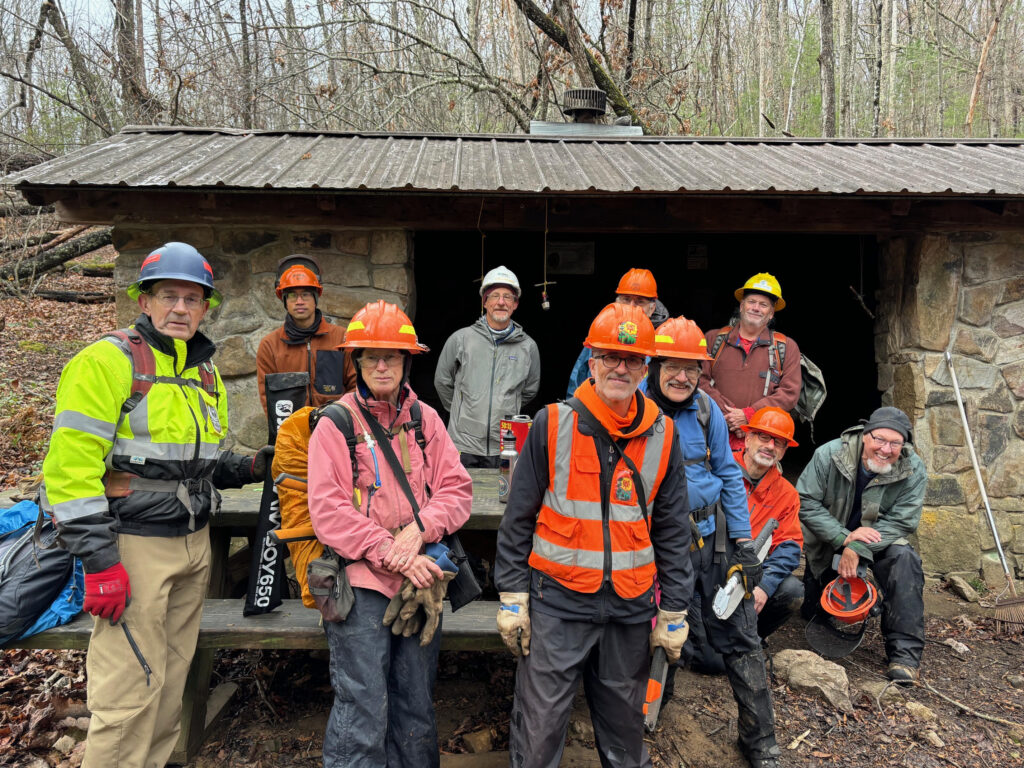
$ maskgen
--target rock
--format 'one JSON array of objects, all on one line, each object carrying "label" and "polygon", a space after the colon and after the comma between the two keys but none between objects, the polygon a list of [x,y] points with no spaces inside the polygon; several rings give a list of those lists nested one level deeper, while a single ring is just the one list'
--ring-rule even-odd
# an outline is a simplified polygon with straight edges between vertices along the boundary
[{"label": "rock", "polygon": [[949,506],[961,504],[966,500],[958,478],[948,475],[929,475],[926,485],[924,504],[932,506]]},{"label": "rock", "polygon": [[[366,231],[356,230],[339,231],[335,237],[336,246],[338,250],[344,253],[360,255],[365,256],[369,254],[369,248],[371,233]],[[405,259],[405,254],[403,253],[403,262]]]},{"label": "rock", "polygon": [[320,305],[323,312],[344,322],[340,324],[346,324],[353,314],[368,303],[379,300],[395,303],[401,308],[405,308],[407,298],[397,294],[384,292],[374,289],[350,288],[333,289],[323,294]]},{"label": "rock", "polygon": [[947,638],[941,643],[952,649],[960,658],[965,659],[969,658],[971,654],[969,647],[963,643],[952,638]]},{"label": "rock", "polygon": [[493,745],[493,735],[490,728],[484,728],[473,732],[462,735],[462,740],[468,751],[468,752],[478,754],[492,751]]},{"label": "rock", "polygon": [[1005,675],[1005,680],[1013,687],[1019,689],[1024,688],[1024,676],[1014,673]]},{"label": "rock", "polygon": [[1001,413],[1009,413],[1013,412],[1015,403],[1004,380],[997,380],[995,384],[995,388],[982,396],[977,402],[978,408],[982,410],[995,411]]},{"label": "rock", "polygon": [[935,722],[939,719],[934,711],[925,705],[915,701],[907,701],[904,706],[908,714],[915,720],[919,722]]},{"label": "rock", "polygon": [[1024,438],[1024,406],[1018,409],[1013,418],[1012,423],[1013,428],[1018,437]]},{"label": "rock", "polygon": [[1002,366],[1001,372],[1004,379],[1009,388],[1018,399],[1024,399],[1024,361]]},{"label": "rock", "polygon": [[292,236],[292,240],[296,251],[301,253],[310,250],[327,250],[331,248],[332,242],[332,236],[331,232],[319,231],[314,232],[295,232]]},{"label": "rock", "polygon": [[999,344],[999,336],[987,329],[967,329],[961,328],[957,333],[953,349],[954,353],[976,357],[991,363],[995,358]]},{"label": "rock", "polygon": [[971,325],[978,326],[983,326],[988,324],[992,317],[994,308],[998,299],[1002,297],[1005,286],[1001,283],[989,283],[975,287],[964,289],[962,293],[963,301],[960,313],[959,319]]},{"label": "rock", "polygon": [[956,446],[965,446],[965,440],[962,423],[957,406],[938,406],[927,410],[926,416],[932,440],[935,445]]},{"label": "rock", "polygon": [[277,232],[262,230],[229,230],[221,232],[220,245],[224,252],[231,254],[244,255],[277,241],[279,237]]},{"label": "rock", "polygon": [[[962,390],[966,390],[978,388],[987,390],[994,386],[1000,372],[999,368],[992,364],[972,358],[971,357],[954,357],[954,364],[959,384]],[[934,382],[943,386],[952,386],[952,380],[944,356],[938,355],[927,355],[925,359],[925,374]]]},{"label": "rock", "polygon": [[954,575],[947,577],[946,582],[952,592],[965,601],[974,603],[978,601],[979,597],[977,593],[967,580],[960,576]]},{"label": "rock", "polygon": [[214,357],[214,361],[223,378],[227,378],[241,376],[255,373],[257,369],[255,356],[248,350],[245,339],[241,336],[231,336],[219,343]]},{"label": "rock", "polygon": [[588,742],[592,741],[594,738],[593,726],[587,711],[574,708],[571,717],[569,730],[573,737],[578,740]]},{"label": "rock", "polygon": [[320,257],[324,267],[323,279],[325,295],[334,290],[347,287],[364,287],[370,285],[369,272],[365,257],[343,254]]},{"label": "rock", "polygon": [[938,445],[933,448],[930,453],[933,467],[937,472],[946,473],[959,473],[972,467],[968,451],[965,447],[954,447]]},{"label": "rock", "polygon": [[981,549],[976,515],[968,513],[961,508],[923,507],[917,534],[919,551],[926,572],[945,573],[952,571],[977,571]]},{"label": "rock", "polygon": [[915,411],[924,408],[926,403],[925,382],[920,370],[920,365],[909,363],[893,367],[893,403],[913,419]]},{"label": "rock", "polygon": [[1018,440],[1012,440],[998,458],[991,464],[983,468],[983,473],[986,479],[988,495],[993,498],[1008,497],[1019,497],[1024,496],[1024,441]]},{"label": "rock", "polygon": [[[1014,540],[1014,531],[1008,515],[1005,511],[994,509],[992,515],[995,522],[1001,545],[1005,548]],[[995,550],[995,543],[987,515],[982,511],[977,515],[979,528],[979,536],[982,550]]]},{"label": "rock", "polygon": [[812,651],[787,649],[774,655],[773,660],[775,673],[792,688],[818,694],[838,710],[849,713],[854,710],[849,694],[849,683],[845,669],[839,665],[823,659]]},{"label": "rock", "polygon": [[952,246],[945,236],[926,236],[907,258],[906,274],[916,276],[916,283],[909,277],[905,289],[901,318],[904,346],[921,348],[939,351],[946,348],[955,316],[951,309],[957,305],[957,294],[959,285],[960,263],[958,248]]},{"label": "rock", "polygon": [[1024,299],[1024,277],[1020,276],[1007,280],[1003,284],[1003,292],[997,304],[1004,304]]},{"label": "rock", "polygon": [[280,752],[282,744],[280,739],[275,737],[265,739],[260,742],[260,750],[261,752],[274,754]]},{"label": "rock", "polygon": [[991,324],[992,330],[1001,338],[1007,338],[1020,335],[1024,330],[1024,300],[1002,306],[994,315]]},{"label": "rock", "polygon": [[[988,585],[1001,588],[1006,582],[1006,577],[1002,567],[1001,562],[997,553],[993,551],[983,553],[981,557],[981,568],[982,578]],[[1017,559],[1013,553],[1005,552],[1004,554],[1011,573],[1014,573],[1017,563]]]},{"label": "rock", "polygon": [[1024,335],[1001,340],[999,344],[994,362],[1000,366],[1011,363],[1024,361]]},{"label": "rock", "polygon": [[1010,550],[1017,554],[1024,554],[1024,525],[1014,525],[1013,528],[1014,535]]},{"label": "rock", "polygon": [[75,738],[66,734],[59,738],[53,743],[52,748],[62,754],[67,755],[74,749],[78,742]]},{"label": "rock", "polygon": [[984,282],[1003,279],[1014,279],[1024,273],[1024,243],[1018,235],[1000,236],[997,242],[964,244],[964,280],[967,285],[974,285]]},{"label": "rock", "polygon": [[389,291],[396,293],[405,294],[409,293],[409,279],[408,270],[404,267],[385,267],[374,270],[372,278],[374,287]]},{"label": "rock", "polygon": [[412,246],[409,236],[405,231],[397,230],[373,232],[370,251],[372,264],[404,264],[410,261],[410,256],[412,252]]},{"label": "rock", "polygon": [[883,706],[893,704],[898,704],[904,701],[905,697],[900,687],[887,681],[869,680],[861,683],[859,687],[862,692],[871,698],[873,705],[876,701]]},{"label": "rock", "polygon": [[921,738],[933,746],[940,749],[945,747],[946,745],[933,729],[924,729],[921,733]]}]

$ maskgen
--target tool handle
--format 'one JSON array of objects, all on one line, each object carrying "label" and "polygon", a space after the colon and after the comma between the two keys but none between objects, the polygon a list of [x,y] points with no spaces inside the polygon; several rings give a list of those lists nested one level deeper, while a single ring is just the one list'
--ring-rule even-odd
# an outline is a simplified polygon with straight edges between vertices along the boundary
[{"label": "tool handle", "polygon": [[775,518],[769,518],[753,542],[754,551],[760,555],[762,548],[769,542],[774,531],[779,527],[779,521]]}]

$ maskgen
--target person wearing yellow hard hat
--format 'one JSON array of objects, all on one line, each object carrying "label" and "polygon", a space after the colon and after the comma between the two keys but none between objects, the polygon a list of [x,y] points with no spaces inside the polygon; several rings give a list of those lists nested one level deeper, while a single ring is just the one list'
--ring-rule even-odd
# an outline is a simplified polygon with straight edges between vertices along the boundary
[{"label": "person wearing yellow hard hat", "polygon": [[707,332],[706,338],[710,359],[705,362],[699,386],[712,397],[722,410],[731,433],[730,442],[734,451],[744,448],[743,425],[747,424],[757,410],[771,405],[791,412],[796,406],[802,384],[800,348],[793,339],[774,330],[773,317],[786,306],[779,281],[770,273],[763,272],[754,275],[733,293],[739,303],[737,323]]},{"label": "person wearing yellow hard hat", "polygon": [[[642,309],[655,328],[668,319],[669,313],[665,306],[658,298],[657,283],[651,271],[644,268],[630,268],[620,279],[615,292],[615,303],[636,306]],[[584,347],[577,359],[570,375],[566,396],[571,398],[578,387],[590,377],[589,362],[591,355],[591,349]]]}]

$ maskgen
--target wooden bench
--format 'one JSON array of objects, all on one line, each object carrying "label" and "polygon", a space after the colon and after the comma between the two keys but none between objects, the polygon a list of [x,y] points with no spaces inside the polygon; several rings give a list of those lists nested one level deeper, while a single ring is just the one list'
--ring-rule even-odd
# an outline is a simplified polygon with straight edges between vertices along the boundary
[{"label": "wooden bench", "polygon": [[[326,640],[317,612],[303,607],[300,600],[287,600],[271,613],[247,617],[242,616],[243,599],[227,599],[230,586],[227,564],[231,538],[250,535],[256,526],[261,498],[262,485],[253,484],[244,488],[222,491],[221,509],[211,517],[211,581],[202,619],[197,649],[188,677],[183,701],[182,730],[171,763],[187,763],[196,755],[206,735],[237,688],[233,683],[222,684],[211,692],[210,687],[216,649],[326,649]],[[442,624],[442,647],[446,649],[492,651],[504,648],[496,627],[497,602],[477,601],[452,614],[447,603]],[[463,529],[462,538],[467,550],[491,559],[493,555],[494,537],[505,506],[498,501],[498,471],[491,469],[470,469],[473,480],[473,503],[471,517]],[[80,614],[71,623],[5,646],[9,648],[87,649],[93,621],[91,616]],[[0,506],[9,506],[6,496],[0,499]]]}]

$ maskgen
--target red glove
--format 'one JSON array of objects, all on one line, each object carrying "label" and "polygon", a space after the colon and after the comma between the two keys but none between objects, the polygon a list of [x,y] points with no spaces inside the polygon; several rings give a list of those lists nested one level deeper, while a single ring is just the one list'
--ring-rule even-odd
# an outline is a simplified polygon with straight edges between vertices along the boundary
[{"label": "red glove", "polygon": [[91,574],[85,574],[85,594],[83,610],[100,618],[108,618],[115,625],[130,602],[131,594],[128,573],[120,562],[102,571]]}]

